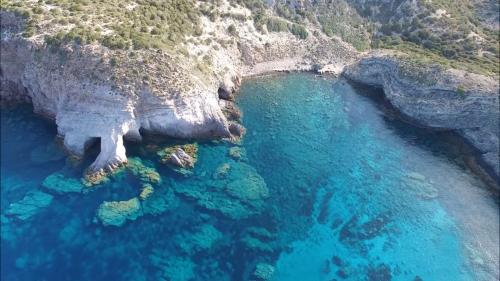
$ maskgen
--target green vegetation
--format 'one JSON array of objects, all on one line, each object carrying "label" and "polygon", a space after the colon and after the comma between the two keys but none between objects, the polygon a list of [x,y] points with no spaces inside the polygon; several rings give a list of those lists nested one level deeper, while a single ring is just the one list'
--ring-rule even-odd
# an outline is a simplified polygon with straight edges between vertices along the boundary
[{"label": "green vegetation", "polygon": [[46,42],[51,45],[58,45],[72,41],[78,44],[86,44],[94,42],[98,42],[113,49],[125,49],[168,48],[184,41],[186,35],[195,35],[201,33],[198,25],[200,13],[196,7],[194,0],[171,0],[167,1],[153,0],[122,1],[116,0],[43,0],[30,2],[7,0],[2,2],[2,9],[13,10],[29,19],[24,36],[29,37],[49,31],[58,30],[46,36]]},{"label": "green vegetation", "polygon": [[433,60],[443,65],[488,75],[498,74],[499,47],[498,42],[499,32],[481,23],[478,13],[479,7],[474,6],[471,1],[465,0],[454,1],[448,0],[441,0],[437,1],[419,1],[419,7],[418,11],[402,8],[400,14],[391,15],[391,17],[379,19],[382,24],[371,47],[395,49]]},{"label": "green vegetation", "polygon": [[[244,14],[219,10],[221,2],[217,0],[136,0],[44,0],[32,1],[4,0],[1,8],[13,11],[27,19],[23,37],[30,37],[39,35],[44,36],[47,44],[55,46],[70,42],[85,44],[98,42],[112,49],[174,49],[185,54],[185,47],[180,45],[189,37],[190,42],[198,42],[196,37],[203,33],[200,24],[200,16],[206,16],[212,21],[229,18],[240,22],[252,19],[257,30],[273,32],[289,32],[303,40],[309,36],[306,26],[314,26],[328,36],[338,36],[361,51],[373,48],[393,49],[409,54],[412,60],[422,63],[430,62],[487,75],[498,75],[500,52],[498,42],[499,30],[489,25],[484,18],[484,11],[493,11],[494,7],[482,6],[471,0],[438,0],[398,1],[398,6],[385,1],[368,1],[338,0],[307,2],[295,7],[285,0],[275,0],[270,7],[265,0],[229,0],[230,5],[234,7],[240,5],[252,10],[250,18]],[[210,65],[210,60],[198,61],[198,69],[206,73]],[[227,33],[235,37],[238,32],[236,23],[228,26]],[[223,47],[233,43],[218,39],[218,43]],[[204,44],[211,44],[204,39]]]}]

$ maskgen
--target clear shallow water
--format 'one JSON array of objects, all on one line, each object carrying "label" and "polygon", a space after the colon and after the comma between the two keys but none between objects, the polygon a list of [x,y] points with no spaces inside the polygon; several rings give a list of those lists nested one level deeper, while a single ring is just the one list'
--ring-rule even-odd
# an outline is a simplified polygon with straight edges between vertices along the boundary
[{"label": "clear shallow water", "polygon": [[[161,183],[154,185],[156,198],[167,198],[157,214],[146,214],[119,227],[104,226],[95,219],[97,209],[103,201],[127,200],[140,194],[141,180],[129,172],[123,172],[90,192],[58,194],[41,185],[45,178],[54,173],[61,173],[70,178],[78,179],[96,154],[97,147],[83,161],[75,163],[66,159],[55,140],[55,126],[30,114],[30,108],[2,109],[1,202],[2,217],[1,280],[250,280],[257,263],[274,266],[274,280],[284,281],[301,280],[498,280],[499,232],[498,200],[465,166],[459,150],[446,134],[423,132],[387,118],[380,106],[365,95],[375,95],[371,90],[355,89],[342,80],[316,77],[307,73],[251,79],[244,83],[238,100],[247,134],[240,146],[243,157],[237,161],[228,155],[232,144],[221,142],[201,142],[193,177],[184,178],[158,162],[155,151],[176,141],[152,137],[142,144],[127,143],[127,155],[157,169],[161,176]],[[18,202],[37,189],[54,197],[48,204],[39,204],[31,217],[23,220],[11,213],[12,203]],[[221,174],[221,167],[230,167],[227,177]]]}]

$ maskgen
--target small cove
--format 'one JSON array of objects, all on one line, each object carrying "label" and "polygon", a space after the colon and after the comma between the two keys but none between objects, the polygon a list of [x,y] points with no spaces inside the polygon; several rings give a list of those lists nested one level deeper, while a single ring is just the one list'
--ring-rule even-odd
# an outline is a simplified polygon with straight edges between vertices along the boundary
[{"label": "small cove", "polygon": [[[498,275],[499,244],[498,199],[465,165],[459,150],[449,141],[446,133],[429,132],[411,127],[387,115],[374,99],[369,98],[372,90],[354,87],[341,79],[304,74],[290,74],[251,78],[243,83],[237,102],[243,113],[243,123],[248,132],[239,146],[242,156],[236,159],[229,154],[232,144],[219,141],[199,142],[198,161],[191,177],[182,177],[158,162],[154,150],[179,141],[150,137],[143,143],[127,143],[127,155],[155,168],[163,181],[154,188],[159,192],[170,190],[175,202],[164,212],[154,215],[145,215],[120,227],[103,226],[94,219],[96,210],[103,201],[126,200],[139,194],[140,183],[135,176],[125,173],[85,194],[54,194],[41,185],[47,176],[61,171],[69,177],[79,178],[97,152],[89,153],[79,165],[69,162],[55,141],[55,126],[31,113],[28,106],[2,110],[1,204],[2,216],[2,280],[197,280],[250,280],[256,264],[262,263],[274,265],[274,281],[315,280],[494,280]],[[268,196],[254,205],[250,216],[234,210],[221,211],[221,202],[235,203],[238,194],[227,195],[227,186],[214,176],[225,163],[231,168],[230,179],[261,176],[268,190]],[[54,195],[51,203],[26,220],[7,215],[10,204],[20,201],[33,189]],[[191,240],[201,225],[212,225],[221,234],[207,250]],[[212,197],[203,197],[198,192],[219,198],[215,205],[206,203]]]}]

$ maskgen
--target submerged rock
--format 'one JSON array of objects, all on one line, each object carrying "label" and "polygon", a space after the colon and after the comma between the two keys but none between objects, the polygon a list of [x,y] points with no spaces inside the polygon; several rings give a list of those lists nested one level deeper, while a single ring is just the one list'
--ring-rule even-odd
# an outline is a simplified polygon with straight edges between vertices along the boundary
[{"label": "submerged rock", "polygon": [[432,182],[428,181],[425,176],[415,172],[409,172],[403,180],[404,187],[413,192],[419,197],[426,200],[436,199],[439,195],[438,189],[433,186]]},{"label": "submerged rock", "polygon": [[250,227],[245,230],[244,234],[240,240],[240,242],[244,244],[248,251],[261,252],[265,252],[269,253],[273,252],[276,248],[276,242],[273,240],[276,238],[274,234],[270,233],[267,229],[259,227]]},{"label": "submerged rock", "polygon": [[230,164],[228,163],[223,163],[218,167],[213,175],[213,178],[216,179],[225,179],[227,176],[231,168]]},{"label": "submerged rock", "polygon": [[83,178],[82,181],[85,187],[89,188],[93,187],[97,185],[104,184],[108,182],[109,182],[108,174],[102,170],[101,171],[90,173],[86,173]]},{"label": "submerged rock", "polygon": [[195,265],[191,259],[187,257],[172,256],[165,252],[160,250],[154,250],[152,254],[149,257],[153,266],[157,267],[159,271],[158,273],[157,280],[172,281],[187,281],[194,280],[195,276]]},{"label": "submerged rock", "polygon": [[143,185],[142,189],[139,195],[139,199],[142,201],[146,200],[147,199],[154,193],[154,189],[152,185],[150,184],[147,184]]},{"label": "submerged rock", "polygon": [[245,149],[237,146],[233,147],[232,146],[229,150],[229,156],[235,160],[241,160],[241,159],[246,157],[246,153]]},{"label": "submerged rock", "polygon": [[253,167],[241,162],[233,162],[231,166],[223,164],[214,174],[213,180],[206,180],[187,185],[175,185],[175,191],[196,201],[199,206],[211,210],[216,210],[229,217],[235,219],[245,218],[262,212],[264,208],[264,200],[270,195],[264,180]]},{"label": "submerged rock", "polygon": [[134,176],[137,176],[142,183],[157,184],[161,183],[161,177],[154,167],[151,167],[145,164],[140,158],[135,157],[131,158],[130,158],[126,166],[126,169],[130,171]]},{"label": "submerged rock", "polygon": [[258,263],[253,274],[253,277],[255,281],[269,281],[273,278],[275,270],[274,266],[271,265],[266,263]]},{"label": "submerged rock", "polygon": [[223,236],[221,232],[212,225],[210,224],[205,224],[200,227],[193,233],[184,233],[181,235],[176,237],[176,241],[181,250],[189,255],[197,254],[197,252],[209,250],[213,248],[215,243],[222,239]]},{"label": "submerged rock", "polygon": [[142,212],[145,214],[157,215],[169,210],[175,209],[179,203],[178,199],[170,188],[161,187],[155,189],[154,192],[141,202],[142,208]]},{"label": "submerged rock", "polygon": [[37,214],[41,209],[45,208],[51,204],[53,197],[52,195],[39,191],[32,191],[27,194],[23,199],[15,203],[11,203],[6,211],[6,215],[10,216],[14,216],[21,220],[26,220]]},{"label": "submerged rock", "polygon": [[249,175],[245,178],[243,178],[232,181],[226,185],[226,190],[228,194],[242,200],[246,202],[255,200],[264,199],[269,196],[269,192],[266,185],[264,181],[260,175],[254,174],[253,175]]},{"label": "submerged rock", "polygon": [[126,201],[113,201],[109,202],[105,201],[99,207],[97,213],[97,218],[101,221],[103,225],[108,226],[106,225],[120,226],[124,224],[126,220],[134,220],[138,218],[142,213],[141,209],[141,205],[139,199],[135,197],[131,199]]},{"label": "submerged rock", "polygon": [[62,173],[54,173],[49,176],[43,181],[42,185],[46,188],[50,190],[60,194],[65,193],[79,193],[83,191],[84,185],[78,180],[74,178],[65,177]]}]

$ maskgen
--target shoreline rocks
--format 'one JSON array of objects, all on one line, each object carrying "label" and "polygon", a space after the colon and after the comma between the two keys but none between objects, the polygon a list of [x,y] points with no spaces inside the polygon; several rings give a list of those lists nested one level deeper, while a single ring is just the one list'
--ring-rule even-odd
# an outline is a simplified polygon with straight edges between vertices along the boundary
[{"label": "shoreline rocks", "polygon": [[488,77],[456,70],[445,70],[427,65],[414,65],[400,59],[383,54],[374,53],[368,55],[357,63],[350,66],[343,72],[344,77],[356,83],[383,89],[385,98],[400,115],[402,119],[410,124],[431,129],[453,131],[475,150],[475,157],[482,168],[497,184],[500,178],[499,157],[499,110],[498,81]]}]

